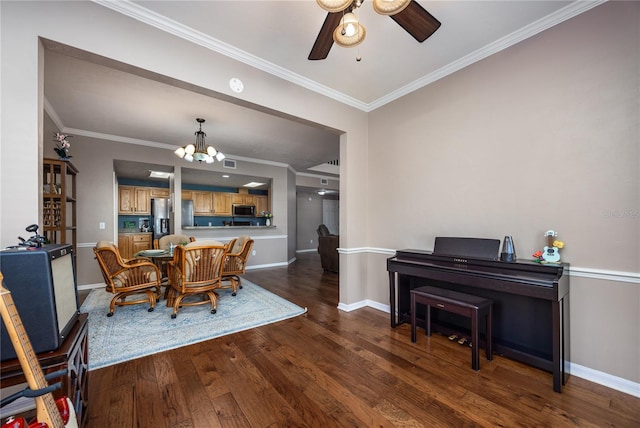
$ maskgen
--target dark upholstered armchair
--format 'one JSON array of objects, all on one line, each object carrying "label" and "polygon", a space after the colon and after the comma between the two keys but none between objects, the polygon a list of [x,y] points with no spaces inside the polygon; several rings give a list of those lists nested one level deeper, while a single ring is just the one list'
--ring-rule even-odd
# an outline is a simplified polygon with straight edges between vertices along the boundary
[{"label": "dark upholstered armchair", "polygon": [[331,235],[326,225],[322,224],[317,228],[318,238],[318,252],[320,255],[321,263],[323,270],[338,273],[339,271],[339,255],[337,251],[339,244],[339,235]]}]

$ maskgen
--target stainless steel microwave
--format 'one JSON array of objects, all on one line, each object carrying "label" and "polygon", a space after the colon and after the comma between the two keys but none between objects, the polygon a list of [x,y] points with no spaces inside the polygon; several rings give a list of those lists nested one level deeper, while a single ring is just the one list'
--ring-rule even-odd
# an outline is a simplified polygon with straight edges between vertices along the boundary
[{"label": "stainless steel microwave", "polygon": [[256,213],[256,207],[253,205],[247,205],[233,204],[232,207],[232,216],[237,217],[255,217]]}]

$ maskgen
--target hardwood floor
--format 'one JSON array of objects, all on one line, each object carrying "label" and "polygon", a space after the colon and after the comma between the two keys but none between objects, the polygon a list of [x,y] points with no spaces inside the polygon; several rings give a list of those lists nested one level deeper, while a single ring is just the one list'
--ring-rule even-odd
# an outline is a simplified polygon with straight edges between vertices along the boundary
[{"label": "hardwood floor", "polygon": [[429,338],[419,328],[417,344],[410,343],[410,326],[403,325],[391,330],[388,314],[368,307],[347,313],[338,310],[338,275],[322,272],[317,253],[302,253],[290,267],[249,271],[245,278],[309,310],[306,314],[292,319],[90,372],[89,428],[111,427],[385,427],[492,426],[609,426],[640,427],[640,399],[575,377],[570,377],[561,394],[553,392],[551,374],[499,356],[488,362],[482,355],[480,372],[470,369],[470,349],[437,334]]}]

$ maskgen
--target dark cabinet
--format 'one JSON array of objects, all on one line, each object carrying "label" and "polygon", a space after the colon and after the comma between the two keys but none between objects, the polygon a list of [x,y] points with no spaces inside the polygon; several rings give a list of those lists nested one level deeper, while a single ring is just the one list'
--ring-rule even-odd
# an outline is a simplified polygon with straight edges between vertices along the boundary
[{"label": "dark cabinet", "polygon": [[[68,369],[66,374],[48,381],[49,385],[61,381],[62,387],[53,393],[55,398],[66,396],[73,402],[79,427],[86,426],[88,399],[88,325],[87,321],[88,315],[83,313],[78,318],[69,334],[60,347],[54,351],[37,354],[38,360],[45,375],[64,369]],[[0,370],[0,383],[2,388],[26,382],[19,361],[15,359],[2,362]]]}]

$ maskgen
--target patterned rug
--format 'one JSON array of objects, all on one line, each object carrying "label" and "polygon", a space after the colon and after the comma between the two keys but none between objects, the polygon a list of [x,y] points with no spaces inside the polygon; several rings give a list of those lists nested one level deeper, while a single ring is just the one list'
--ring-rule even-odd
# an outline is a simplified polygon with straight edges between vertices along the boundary
[{"label": "patterned rug", "polygon": [[92,290],[80,310],[89,314],[89,371],[133,359],[261,326],[294,317],[306,312],[306,308],[302,308],[248,281],[243,279],[243,288],[238,291],[237,296],[231,296],[231,289],[218,290],[219,295],[216,314],[210,314],[210,306],[181,307],[176,318],[171,320],[172,309],[167,307],[164,299],[157,301],[154,312],[148,312],[148,304],[116,307],[113,317],[107,317],[111,295],[102,289]]}]

